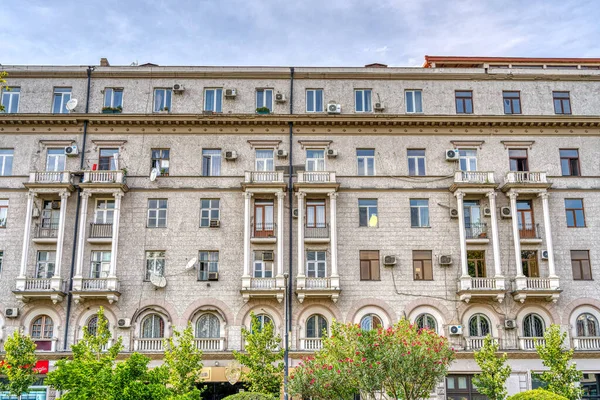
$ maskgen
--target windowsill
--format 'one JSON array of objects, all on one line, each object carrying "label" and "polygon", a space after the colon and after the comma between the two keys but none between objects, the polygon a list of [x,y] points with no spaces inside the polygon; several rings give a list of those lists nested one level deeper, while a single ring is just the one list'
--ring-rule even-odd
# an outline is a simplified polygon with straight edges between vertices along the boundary
[{"label": "windowsill", "polygon": [[572,228],[576,229],[581,228],[587,228],[587,226],[567,226],[567,228]]},{"label": "windowsill", "polygon": [[434,279],[413,279],[414,282],[430,282],[434,281]]},{"label": "windowsill", "polygon": [[148,226],[145,228],[150,229],[166,229],[167,227],[168,226],[162,227],[150,227]]},{"label": "windowsill", "polygon": [[360,279],[361,282],[368,282],[370,281],[375,282],[379,282],[382,280],[380,279],[376,279],[378,280],[372,279]]},{"label": "windowsill", "polygon": [[423,115],[426,113],[422,112],[412,112],[406,111],[405,113],[408,115]]},{"label": "windowsill", "polygon": [[593,282],[594,280],[593,278],[589,279],[575,279],[574,277],[573,281],[586,281]]},{"label": "windowsill", "polygon": [[411,228],[431,228],[431,226],[411,226]]},{"label": "windowsill", "polygon": [[359,226],[359,228],[370,228],[374,229],[380,227],[378,226],[373,227],[371,226]]}]

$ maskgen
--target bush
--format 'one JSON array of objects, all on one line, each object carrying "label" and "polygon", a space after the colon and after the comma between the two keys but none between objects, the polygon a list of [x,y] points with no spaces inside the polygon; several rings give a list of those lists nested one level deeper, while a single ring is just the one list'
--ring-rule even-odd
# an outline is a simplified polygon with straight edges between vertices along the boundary
[{"label": "bush", "polygon": [[525,391],[509,397],[508,400],[567,400],[567,398],[553,393],[542,389],[534,389],[536,390]]},{"label": "bush", "polygon": [[231,395],[223,399],[224,400],[275,400],[279,397],[276,397],[269,395],[261,393],[249,392],[242,392],[237,394]]}]

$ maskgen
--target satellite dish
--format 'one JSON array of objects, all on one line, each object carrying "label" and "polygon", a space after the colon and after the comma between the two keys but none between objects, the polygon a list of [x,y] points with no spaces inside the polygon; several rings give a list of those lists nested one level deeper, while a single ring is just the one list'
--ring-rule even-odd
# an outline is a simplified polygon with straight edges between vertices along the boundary
[{"label": "satellite dish", "polygon": [[78,102],[78,100],[76,99],[72,99],[67,102],[65,107],[66,107],[68,111],[72,111],[77,106]]},{"label": "satellite dish", "polygon": [[195,257],[188,261],[188,262],[185,268],[185,270],[190,270],[194,268],[197,261],[197,258]]},{"label": "satellite dish", "polygon": [[157,168],[153,168],[151,171],[150,176],[150,181],[155,181],[159,173],[159,170]]},{"label": "satellite dish", "polygon": [[158,275],[154,272],[150,274],[150,281],[154,286],[158,288],[162,288],[166,286],[167,282],[165,277],[163,276]]}]

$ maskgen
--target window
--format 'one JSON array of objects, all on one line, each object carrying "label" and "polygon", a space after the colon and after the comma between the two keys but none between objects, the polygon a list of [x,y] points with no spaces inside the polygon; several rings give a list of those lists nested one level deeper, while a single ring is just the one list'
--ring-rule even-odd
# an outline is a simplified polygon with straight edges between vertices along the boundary
[{"label": "window", "polygon": [[571,250],[571,260],[573,275],[573,280],[592,280],[591,267],[589,255],[589,250]]},{"label": "window", "polygon": [[362,89],[358,90],[355,90],[355,112],[372,112],[371,89]]},{"label": "window", "polygon": [[560,149],[560,156],[562,176],[581,176],[580,170],[578,150],[576,149]]},{"label": "window", "polygon": [[274,164],[274,149],[257,149],[255,153],[255,171],[275,171]]},{"label": "window", "polygon": [[437,322],[435,318],[430,314],[425,313],[418,316],[415,321],[419,329],[428,329],[437,332]]},{"label": "window", "polygon": [[147,228],[163,228],[167,226],[167,213],[168,199],[148,199],[148,217]]},{"label": "window", "polygon": [[428,199],[410,199],[411,226],[412,227],[429,227],[429,216]]},{"label": "window", "polygon": [[478,200],[465,200],[463,203],[464,214],[465,230],[465,237],[468,239],[487,238],[487,225],[481,222],[481,212],[480,205]]},{"label": "window", "polygon": [[584,373],[583,378],[580,385],[583,391],[582,400],[600,400],[600,374],[588,373]]},{"label": "window", "polygon": [[424,250],[413,250],[413,258],[414,280],[433,280],[432,261],[432,252]]},{"label": "window", "polygon": [[154,338],[156,339],[164,337],[164,320],[157,314],[151,314],[146,316],[142,322],[142,327],[141,338]]},{"label": "window", "polygon": [[171,106],[172,90],[165,88],[158,88],[154,90],[154,106],[153,111],[156,112],[167,111],[167,112],[171,110]]},{"label": "window", "polygon": [[60,200],[58,201],[44,200],[43,202],[40,220],[40,229],[37,234],[41,237],[57,237],[59,223],[60,211]]},{"label": "window", "polygon": [[[90,335],[95,336],[97,335],[97,331],[99,324],[98,316],[97,315],[93,315],[88,321],[86,325],[87,329],[87,331]],[[107,318],[103,316],[103,318],[106,323],[107,328],[109,327]]]},{"label": "window", "polygon": [[370,330],[379,328],[383,325],[382,321],[380,317],[374,314],[368,314],[363,317],[360,322],[360,326],[362,330]]},{"label": "window", "polygon": [[481,250],[473,251],[467,251],[467,260],[468,270],[469,276],[477,278],[486,278],[486,272],[485,251]]},{"label": "window", "polygon": [[423,176],[426,174],[425,169],[425,150],[421,149],[409,149],[407,152],[408,158],[409,176]]},{"label": "window", "polygon": [[0,200],[0,228],[6,228],[8,210],[9,202],[9,200],[1,199]]},{"label": "window", "polygon": [[69,113],[69,111],[66,107],[67,102],[71,99],[71,88],[54,88],[53,100],[52,109],[52,113]]},{"label": "window", "polygon": [[596,318],[591,314],[587,313],[582,313],[584,314],[579,315],[576,321],[577,333],[577,337],[595,337],[599,336],[598,322]]},{"label": "window", "polygon": [[360,280],[380,280],[379,253],[379,251],[365,250],[360,250]]},{"label": "window", "polygon": [[405,90],[406,110],[407,113],[423,113],[422,106],[422,94],[421,90]]},{"label": "window", "polygon": [[269,200],[256,200],[254,208],[254,237],[273,237],[275,228],[274,219],[274,208],[273,201]]},{"label": "window", "polygon": [[516,91],[503,91],[503,95],[504,113],[507,114],[521,114],[521,109],[520,92]]},{"label": "window", "polygon": [[359,199],[359,227],[377,227],[378,223],[377,200],[375,199]]},{"label": "window", "polygon": [[12,88],[5,87],[2,91],[1,104],[4,108],[3,112],[8,113],[18,113],[20,96],[20,87],[10,87]]},{"label": "window", "polygon": [[55,265],[56,253],[55,251],[38,251],[37,263],[36,268],[36,278],[41,279],[48,279],[54,276]]},{"label": "window", "polygon": [[328,336],[328,324],[327,319],[323,316],[318,314],[314,314],[308,318],[306,325],[306,338],[320,338]]},{"label": "window", "polygon": [[375,149],[357,149],[357,153],[358,173],[359,176],[371,176],[375,175]]},{"label": "window", "polygon": [[484,337],[491,333],[490,327],[490,323],[487,317],[482,314],[475,314],[470,318],[469,323],[469,337]]},{"label": "window", "polygon": [[310,278],[325,278],[327,274],[326,267],[326,251],[307,251],[306,272],[306,276]]},{"label": "window", "polygon": [[267,251],[254,251],[254,257],[253,264],[254,268],[253,275],[254,278],[273,278],[273,252]]},{"label": "window", "polygon": [[323,89],[307,89],[306,92],[306,112],[324,112],[323,95]]},{"label": "window", "polygon": [[555,114],[571,114],[570,93],[566,92],[555,91],[553,94],[553,98],[554,108]]},{"label": "window", "polygon": [[202,168],[203,176],[220,176],[221,168],[221,149],[202,149]]},{"label": "window", "polygon": [[205,89],[205,94],[204,111],[210,111],[218,113],[222,113],[222,88],[214,88],[210,89]]},{"label": "window", "polygon": [[523,323],[523,337],[543,337],[545,329],[545,324],[543,320],[539,315],[535,314],[529,314],[524,318]]},{"label": "window", "polygon": [[64,171],[65,169],[66,156],[65,153],[64,148],[49,148],[47,151],[46,171],[52,171],[57,172]]},{"label": "window", "polygon": [[455,96],[456,110],[457,114],[473,114],[473,96],[472,91],[456,91]]},{"label": "window", "polygon": [[159,176],[169,176],[169,167],[170,149],[151,149],[151,168],[155,168],[159,171]]},{"label": "window", "polygon": [[534,216],[532,206],[532,202],[529,200],[517,200],[517,213],[516,217],[518,221],[518,225],[520,236],[520,238],[535,238],[538,236],[534,220]]},{"label": "window", "polygon": [[107,278],[109,274],[111,259],[111,251],[92,251],[91,256],[91,263],[90,278]]},{"label": "window", "polygon": [[200,251],[199,256],[199,261],[198,280],[202,281],[213,280],[218,280],[219,262],[219,251]]},{"label": "window", "polygon": [[585,216],[584,212],[583,199],[565,199],[565,207],[567,222],[567,227],[585,227]]},{"label": "window", "polygon": [[198,318],[196,325],[195,338],[220,338],[220,321],[218,317],[213,314],[209,313],[205,313]]},{"label": "window", "polygon": [[256,317],[258,321],[259,326],[259,330],[262,331],[266,325],[271,324],[273,324],[272,318],[269,315],[265,314],[258,314]]},{"label": "window", "polygon": [[12,175],[12,170],[14,149],[0,149],[0,176],[8,176]]},{"label": "window", "polygon": [[165,262],[165,251],[146,251],[146,265],[145,280],[149,282],[151,274],[159,276],[164,276]]},{"label": "window", "polygon": [[477,149],[458,149],[459,157],[459,167],[461,171],[477,171]]},{"label": "window", "polygon": [[510,171],[529,171],[528,164],[528,154],[526,149],[509,149],[509,153]]},{"label": "window", "polygon": [[210,227],[210,220],[219,221],[220,217],[219,205],[220,199],[201,199],[201,205],[200,216],[201,218],[200,223],[200,227]]},{"label": "window", "polygon": [[104,88],[104,107],[117,108],[122,108],[123,100],[123,88]]},{"label": "window", "polygon": [[[326,215],[325,200],[307,200],[306,205],[306,228],[326,228]],[[317,233],[316,231],[313,233]]]},{"label": "window", "polygon": [[98,199],[96,203],[95,218],[95,224],[112,224],[114,215],[115,201],[110,199]]},{"label": "window", "polygon": [[33,322],[31,328],[31,335],[32,339],[36,340],[45,339],[53,339],[53,321],[48,315],[43,315],[36,318]]},{"label": "window", "polygon": [[306,171],[325,171],[325,150],[321,149],[307,149],[306,154]]},{"label": "window", "polygon": [[107,170],[114,171],[118,170],[118,156],[119,154],[118,149],[110,148],[100,149],[99,158],[99,163],[98,170]]},{"label": "window", "polygon": [[446,378],[446,400],[482,400],[487,398],[479,393],[472,381],[472,375],[448,375]]},{"label": "window", "polygon": [[523,274],[527,277],[539,277],[539,270],[537,256],[537,251],[533,250],[528,250],[524,251],[521,251],[522,265]]},{"label": "window", "polygon": [[256,108],[267,107],[271,113],[273,110],[273,89],[256,89]]}]

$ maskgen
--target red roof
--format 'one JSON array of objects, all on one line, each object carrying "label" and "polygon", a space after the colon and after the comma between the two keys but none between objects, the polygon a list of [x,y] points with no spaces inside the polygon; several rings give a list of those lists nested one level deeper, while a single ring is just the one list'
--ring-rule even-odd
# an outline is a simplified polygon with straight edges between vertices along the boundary
[{"label": "red roof", "polygon": [[423,65],[424,68],[431,68],[433,63],[441,63],[445,64],[449,63],[458,64],[479,64],[483,63],[528,64],[534,63],[547,64],[600,64],[600,58],[538,58],[516,57],[480,57],[458,56],[430,56],[426,55],[424,64]]}]

